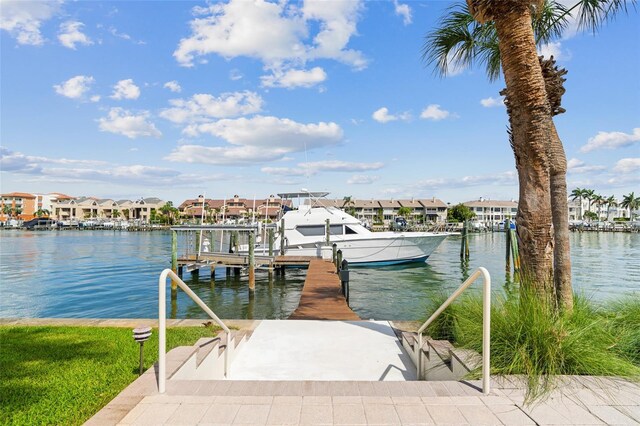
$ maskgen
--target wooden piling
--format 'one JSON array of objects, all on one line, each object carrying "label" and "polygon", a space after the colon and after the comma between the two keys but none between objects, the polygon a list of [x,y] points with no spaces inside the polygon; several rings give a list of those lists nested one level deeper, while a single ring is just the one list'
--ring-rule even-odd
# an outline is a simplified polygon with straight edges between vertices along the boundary
[{"label": "wooden piling", "polygon": [[[177,249],[177,231],[172,231],[172,248],[171,267],[172,271],[177,274],[178,272]],[[171,283],[171,299],[177,298],[177,284],[172,278]],[[180,270],[180,277],[182,274]]]},{"label": "wooden piling", "polygon": [[330,246],[330,219],[326,219],[325,230],[325,235],[326,241],[325,241],[327,246]]},{"label": "wooden piling", "polygon": [[271,227],[268,231],[268,245],[269,243],[268,250],[268,254],[270,257],[273,256],[274,238],[274,231]]},{"label": "wooden piling", "polygon": [[465,221],[463,225],[462,234],[461,246],[460,251],[460,256],[461,260],[469,259],[470,255],[469,248],[468,225],[468,221]]},{"label": "wooden piling", "polygon": [[506,219],[505,222],[506,247],[505,260],[506,264],[505,265],[505,272],[508,274],[512,273],[511,272],[511,264],[510,259],[512,247],[511,238],[511,233],[509,232],[510,226],[509,219]]},{"label": "wooden piling", "polygon": [[252,230],[249,234],[249,266],[248,264],[249,272],[249,288],[250,292],[255,291],[255,234]]},{"label": "wooden piling", "polygon": [[285,223],[284,219],[285,218],[281,219],[280,230],[280,255],[285,255]]},{"label": "wooden piling", "polygon": [[337,260],[336,265],[336,272],[337,274],[340,270],[342,263],[343,257],[342,250],[337,250],[336,259]]},{"label": "wooden piling", "polygon": [[332,248],[332,260],[335,266],[336,264],[337,266],[337,244],[335,243],[333,243]]}]

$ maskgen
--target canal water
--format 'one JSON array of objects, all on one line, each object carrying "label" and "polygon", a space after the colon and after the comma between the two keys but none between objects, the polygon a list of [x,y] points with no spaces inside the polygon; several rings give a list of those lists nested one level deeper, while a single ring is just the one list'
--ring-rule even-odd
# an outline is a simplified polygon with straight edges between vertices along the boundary
[{"label": "canal water", "polygon": [[[52,232],[34,232],[5,230],[0,232],[0,317],[152,318],[157,316],[157,280],[162,269],[170,266],[171,236],[166,232],[74,231]],[[443,291],[449,293],[480,265],[489,269],[496,292],[510,284],[505,279],[505,235],[501,233],[470,235],[470,262],[461,264],[459,257],[460,237],[448,237],[425,264],[371,268],[353,268],[351,274],[351,307],[363,319],[423,319],[430,299]],[[629,294],[640,296],[640,233],[571,233],[574,289],[598,301]],[[266,271],[257,271],[255,296],[249,297],[246,275],[228,277],[223,268],[218,268],[212,280],[208,270],[195,277],[185,273],[185,282],[222,318],[284,319],[296,308],[305,277],[305,269],[288,269],[284,278],[275,276],[270,282]],[[206,318],[205,313],[180,291],[176,303],[168,301],[167,311],[172,318]]]}]

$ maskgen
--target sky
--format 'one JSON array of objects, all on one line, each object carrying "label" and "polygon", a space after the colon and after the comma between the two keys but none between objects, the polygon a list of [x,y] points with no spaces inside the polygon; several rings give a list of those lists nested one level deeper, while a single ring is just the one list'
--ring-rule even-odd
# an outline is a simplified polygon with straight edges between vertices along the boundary
[{"label": "sky", "polygon": [[[435,27],[451,2],[393,0],[368,2],[348,0],[277,2],[234,0],[224,2],[150,1],[121,2],[77,1],[0,1],[0,188],[2,192],[60,193],[118,199],[156,196],[177,203],[204,193],[208,198],[250,197],[305,190],[330,191],[330,197],[407,199],[436,197],[452,203],[481,198],[516,199],[518,193],[514,159],[506,134],[507,116],[499,93],[504,81],[489,82],[482,68],[456,69],[443,79],[421,57],[425,35]],[[590,188],[603,195],[620,197],[640,187],[640,15],[634,9],[605,24],[596,35],[571,30],[556,42],[540,47],[541,54],[552,55],[568,70],[563,106],[568,111],[554,119],[569,161],[568,188]]]}]

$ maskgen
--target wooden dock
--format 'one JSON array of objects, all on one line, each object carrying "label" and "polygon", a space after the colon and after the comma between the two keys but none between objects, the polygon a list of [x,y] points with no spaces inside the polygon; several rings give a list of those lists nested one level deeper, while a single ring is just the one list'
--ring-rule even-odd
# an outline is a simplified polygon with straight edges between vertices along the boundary
[{"label": "wooden dock", "polygon": [[[247,254],[223,253],[201,253],[200,255],[190,254],[177,259],[177,266],[188,272],[209,266],[214,267],[217,265],[231,267],[245,267],[249,265],[249,257]],[[316,259],[315,257],[301,256],[282,256],[254,255],[255,266],[259,268],[264,267],[271,269],[292,266],[307,267],[312,259]]]},{"label": "wooden dock", "polygon": [[351,320],[356,321],[361,319],[348,306],[345,298],[341,293],[341,284],[337,274],[333,263],[318,258],[314,258],[309,261],[309,266],[305,282],[298,307],[291,315],[288,319],[307,320]]}]

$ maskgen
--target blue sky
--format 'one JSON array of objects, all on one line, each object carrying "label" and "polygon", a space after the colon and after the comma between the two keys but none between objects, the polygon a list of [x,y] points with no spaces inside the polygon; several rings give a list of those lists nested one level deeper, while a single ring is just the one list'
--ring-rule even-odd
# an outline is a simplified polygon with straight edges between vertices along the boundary
[{"label": "blue sky", "polygon": [[[462,69],[447,78],[436,77],[420,58],[424,36],[436,23],[450,2],[386,1],[224,2],[1,2],[1,68],[1,192],[59,192],[121,199],[154,196],[178,202],[205,192],[208,197],[259,196],[305,188],[330,191],[333,197],[378,198],[437,197],[452,203],[478,198],[510,199],[518,196],[513,156],[506,137],[507,117],[499,95],[503,81],[489,82],[481,69]],[[608,196],[640,191],[640,17],[633,11],[604,26],[596,36],[571,31],[563,39],[542,48],[543,53],[553,53],[569,71],[563,105],[568,111],[555,120],[569,160],[568,188],[588,187]]]}]

